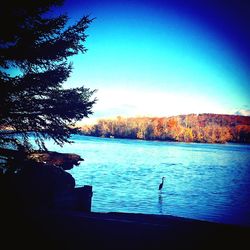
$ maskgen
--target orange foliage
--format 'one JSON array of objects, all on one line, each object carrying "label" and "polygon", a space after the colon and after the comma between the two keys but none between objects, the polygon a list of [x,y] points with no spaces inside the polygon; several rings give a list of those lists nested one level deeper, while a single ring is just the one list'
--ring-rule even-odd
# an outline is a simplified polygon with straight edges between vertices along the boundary
[{"label": "orange foliage", "polygon": [[82,132],[86,135],[110,137],[139,139],[152,140],[169,140],[173,141],[196,142],[221,143],[232,142],[250,143],[250,117],[229,115],[207,114],[202,114],[198,115],[192,114],[190,115],[184,115],[165,118],[151,118],[147,117],[133,118],[127,118],[117,117],[117,119],[105,119],[99,120],[97,124],[90,126],[86,126],[82,127]]}]

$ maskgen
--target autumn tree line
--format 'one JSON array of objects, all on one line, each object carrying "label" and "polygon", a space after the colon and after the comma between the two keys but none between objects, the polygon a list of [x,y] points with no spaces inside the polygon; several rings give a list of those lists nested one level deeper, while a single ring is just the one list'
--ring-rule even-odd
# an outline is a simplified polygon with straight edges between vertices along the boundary
[{"label": "autumn tree line", "polygon": [[81,128],[82,134],[87,135],[101,137],[128,138],[132,139],[155,140],[170,141],[189,142],[212,143],[224,143],[229,142],[250,143],[250,117],[248,116],[231,115],[209,114],[191,114],[189,115],[182,115],[170,117],[156,118],[144,117],[128,118],[118,117],[114,119],[100,119],[96,124],[90,125],[86,125]]}]

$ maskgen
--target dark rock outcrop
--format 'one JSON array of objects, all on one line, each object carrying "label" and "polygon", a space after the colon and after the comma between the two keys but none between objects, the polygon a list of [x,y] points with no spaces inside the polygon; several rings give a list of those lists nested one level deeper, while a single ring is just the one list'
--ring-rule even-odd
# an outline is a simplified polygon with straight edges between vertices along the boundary
[{"label": "dark rock outcrop", "polygon": [[54,152],[46,152],[36,151],[31,153],[21,152],[9,149],[0,149],[0,155],[6,158],[6,171],[0,175],[1,196],[2,200],[6,205],[15,207],[18,209],[24,209],[34,207],[54,207],[55,197],[63,193],[69,195],[75,193],[75,181],[71,174],[65,171],[72,168],[76,165],[79,165],[79,162],[83,160],[79,155],[73,154],[66,154]]},{"label": "dark rock outcrop", "polygon": [[65,170],[69,170],[73,168],[75,166],[77,166],[81,163],[79,162],[84,160],[79,156],[80,155],[69,153],[61,153],[49,151],[47,152],[35,151],[28,156],[28,159],[35,160],[35,161],[44,163],[46,165],[52,165],[63,168]]},{"label": "dark rock outcrop", "polygon": [[40,163],[31,166],[27,166],[15,174],[6,174],[1,177],[1,185],[3,185],[2,189],[9,198],[15,207],[25,208],[28,207],[49,207],[53,206],[54,197],[59,193],[66,192],[73,192],[75,185],[75,181],[73,177],[68,173],[61,168],[53,166],[45,165]]},{"label": "dark rock outcrop", "polygon": [[45,167],[46,165],[50,166],[52,165],[54,166],[63,168],[65,170],[69,170],[73,168],[75,166],[77,166],[81,163],[79,162],[84,160],[79,155],[71,153],[61,153],[50,151],[40,151],[36,150],[31,152],[19,151],[11,149],[8,149],[0,148],[0,155],[1,157],[5,157],[8,162],[8,167],[13,167],[18,168],[23,167],[18,165],[29,165],[37,163],[42,163]]}]

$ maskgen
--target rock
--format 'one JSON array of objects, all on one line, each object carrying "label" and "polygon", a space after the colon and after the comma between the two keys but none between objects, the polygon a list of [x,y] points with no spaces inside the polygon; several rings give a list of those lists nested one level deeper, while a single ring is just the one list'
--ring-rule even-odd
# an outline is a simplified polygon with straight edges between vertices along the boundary
[{"label": "rock", "polygon": [[52,165],[60,167],[64,169],[65,170],[69,170],[73,168],[74,166],[78,166],[83,159],[78,155],[77,154],[61,153],[49,151],[47,152],[36,151],[28,155],[28,159],[35,160],[35,161],[44,163],[46,165]]},{"label": "rock", "polygon": [[73,177],[68,173],[61,168],[53,166],[45,165],[38,163],[32,166],[27,166],[23,168],[16,174],[11,173],[4,176],[5,182],[4,191],[12,198],[13,202],[16,207],[26,208],[37,207],[49,207],[53,206],[54,198],[58,193],[68,192],[69,193],[73,192],[75,185],[75,181]]},{"label": "rock", "polygon": [[51,165],[63,168],[65,170],[69,170],[73,168],[75,166],[77,166],[81,163],[79,162],[84,160],[79,155],[71,153],[61,153],[50,151],[38,151],[38,150],[31,152],[23,152],[15,150],[9,149],[0,148],[0,156],[5,157],[8,159],[8,163],[9,167],[19,167],[18,164],[23,165],[35,164],[34,163],[34,162],[41,163],[43,163],[43,165],[47,165],[51,166]]},{"label": "rock", "polygon": [[12,205],[21,208],[34,207],[48,207],[53,206],[55,196],[61,193],[73,193],[75,190],[75,179],[67,172],[65,170],[73,168],[74,165],[79,165],[79,162],[83,160],[79,155],[73,154],[66,154],[54,152],[45,152],[37,151],[30,153],[25,153],[9,149],[0,149],[0,155],[6,157],[6,169],[8,170],[1,174],[1,187],[4,198],[6,197],[10,200]]}]

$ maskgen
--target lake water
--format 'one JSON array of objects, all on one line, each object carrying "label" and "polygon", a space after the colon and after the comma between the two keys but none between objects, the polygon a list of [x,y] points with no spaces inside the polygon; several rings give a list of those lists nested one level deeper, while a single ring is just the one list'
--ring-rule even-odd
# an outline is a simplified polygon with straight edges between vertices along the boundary
[{"label": "lake water", "polygon": [[[99,212],[108,212],[113,211],[139,213],[171,215],[232,224],[238,224],[250,226],[250,145],[228,144],[205,144],[147,141],[120,139],[99,138],[75,135],[71,139],[76,143],[61,148],[49,142],[48,149],[79,154],[86,160],[79,166],[69,171],[75,179],[77,186],[93,185],[92,211]],[[162,191],[157,190],[163,176],[166,177]]]}]

